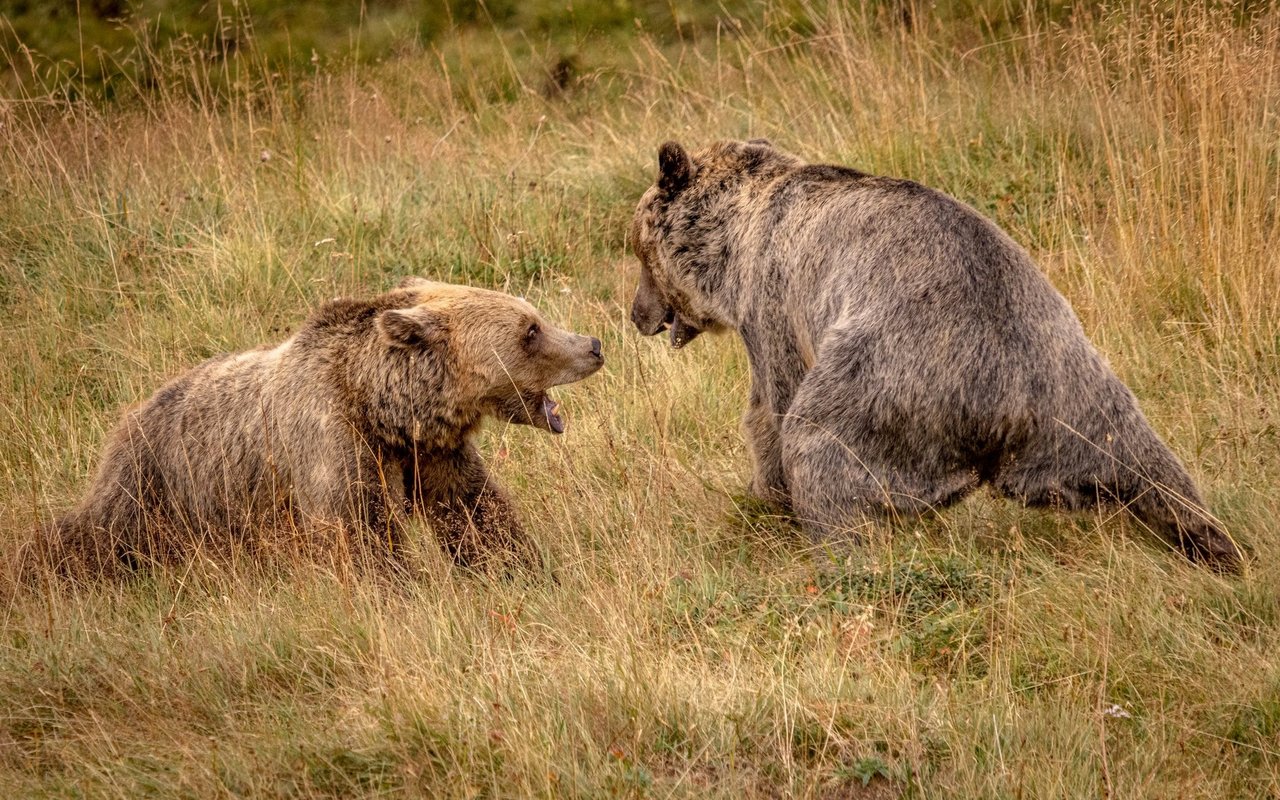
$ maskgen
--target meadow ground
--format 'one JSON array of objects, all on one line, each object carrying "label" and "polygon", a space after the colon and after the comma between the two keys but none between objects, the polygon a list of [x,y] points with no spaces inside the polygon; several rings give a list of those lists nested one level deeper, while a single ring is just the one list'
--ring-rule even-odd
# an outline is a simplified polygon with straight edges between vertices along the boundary
[{"label": "meadow ground", "polygon": [[[606,344],[606,369],[560,394],[570,417],[566,436],[490,425],[482,449],[537,534],[557,580],[497,580],[452,570],[421,530],[422,579],[394,587],[302,561],[279,571],[201,560],[113,585],[0,587],[0,788],[6,796],[178,796],[1089,797],[1280,797],[1280,23],[1276,10],[1174,2],[1047,16],[993,1],[969,16],[816,6],[658,39],[640,31],[563,41],[474,26],[375,62],[255,70],[250,49],[218,62],[170,51],[132,96],[107,103],[11,93],[0,108],[0,560],[9,565],[37,523],[74,501],[119,410],[206,356],[280,339],[327,297],[380,290],[409,273],[508,289]],[[915,179],[952,193],[992,216],[1032,252],[1253,559],[1244,576],[1223,579],[1187,564],[1119,513],[1060,516],[977,496],[940,517],[905,525],[838,560],[815,548],[787,523],[741,501],[749,469],[737,422],[746,400],[747,364],[733,339],[704,337],[683,352],[635,335],[626,318],[635,272],[623,237],[662,140],[762,136],[806,157]]]}]

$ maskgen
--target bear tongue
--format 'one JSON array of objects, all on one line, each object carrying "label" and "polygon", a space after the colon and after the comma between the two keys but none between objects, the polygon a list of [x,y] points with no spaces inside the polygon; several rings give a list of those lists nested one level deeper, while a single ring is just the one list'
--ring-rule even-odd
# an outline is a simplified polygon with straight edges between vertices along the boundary
[{"label": "bear tongue", "polygon": [[565,429],[564,422],[559,413],[559,404],[546,395],[544,395],[542,401],[542,411],[552,432],[556,434],[562,434]]}]

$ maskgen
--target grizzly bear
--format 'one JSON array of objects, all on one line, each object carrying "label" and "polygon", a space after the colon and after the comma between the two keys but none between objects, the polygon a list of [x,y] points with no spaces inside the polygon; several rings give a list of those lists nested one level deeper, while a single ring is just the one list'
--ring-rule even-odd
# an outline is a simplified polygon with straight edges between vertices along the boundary
[{"label": "grizzly bear", "polygon": [[491,479],[472,440],[484,416],[530,425],[558,434],[565,425],[547,389],[586,378],[603,365],[600,341],[551,326],[529,302],[497,292],[408,278],[395,289],[371,299],[337,299],[322,306],[295,334],[279,345],[213,358],[168,383],[147,401],[127,412],[108,440],[100,466],[81,502],[54,524],[51,554],[61,567],[100,573],[167,559],[200,545],[213,549],[234,543],[252,546],[268,530],[304,532],[354,543],[367,564],[402,565],[407,514],[424,514],[452,556],[461,564],[477,564],[495,548],[527,558],[529,543],[504,491]]},{"label": "grizzly bear", "polygon": [[864,523],[946,507],[983,485],[1028,505],[1082,509],[1102,502],[1119,503],[1193,559],[1234,570],[1241,554],[1207,512],[1188,472],[1148,424],[1132,395],[1089,342],[1074,312],[1018,244],[989,220],[956,199],[911,181],[874,176],[841,166],[808,164],[762,140],[718,142],[692,157],[675,141],[661,145],[657,181],[639,201],[629,239],[642,268],[630,318],[644,336],[670,329],[671,346],[682,347],[703,331],[736,330],[744,342],[752,376],[744,429],[754,463],[751,493],[789,507],[813,534],[852,530]]}]

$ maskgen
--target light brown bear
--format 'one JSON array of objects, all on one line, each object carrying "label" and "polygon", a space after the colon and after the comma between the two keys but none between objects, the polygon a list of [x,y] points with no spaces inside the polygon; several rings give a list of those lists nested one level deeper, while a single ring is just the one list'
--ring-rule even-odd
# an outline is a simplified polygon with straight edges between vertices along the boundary
[{"label": "light brown bear", "polygon": [[733,329],[742,336],[752,371],[745,427],[754,462],[753,493],[789,506],[813,533],[850,530],[865,522],[946,507],[983,485],[1028,505],[1084,509],[1102,502],[1120,504],[1192,558],[1229,571],[1239,565],[1240,552],[1206,510],[1191,476],[1147,422],[1132,395],[1088,340],[1075,314],[1021,247],[995,225],[952,197],[910,181],[870,175],[845,167],[809,164],[760,140],[717,143],[692,156],[674,141],[661,146],[658,179],[638,204],[630,239],[642,267],[631,320],[647,336],[670,326],[672,345],[683,346],[703,330]]},{"label": "light brown bear", "polygon": [[199,544],[214,550],[235,543],[251,547],[272,529],[299,532],[356,544],[355,553],[387,565],[400,563],[408,513],[423,513],[457,562],[474,565],[497,551],[527,559],[530,545],[504,491],[490,477],[471,439],[486,415],[558,433],[565,429],[548,389],[588,377],[604,364],[599,340],[565,331],[547,322],[529,302],[501,293],[408,277],[394,290],[370,299],[339,299],[323,305],[293,336],[276,346],[213,358],[168,383],[147,401],[126,413],[108,441],[98,472],[78,505],[54,524],[51,554],[63,569],[111,572],[126,566],[167,561]]}]

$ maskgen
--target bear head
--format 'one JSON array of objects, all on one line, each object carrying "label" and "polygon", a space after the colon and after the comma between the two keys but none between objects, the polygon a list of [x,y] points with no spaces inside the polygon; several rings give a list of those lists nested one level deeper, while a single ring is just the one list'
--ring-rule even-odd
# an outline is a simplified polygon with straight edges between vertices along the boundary
[{"label": "bear head", "polygon": [[[416,384],[420,391],[445,395],[449,405],[464,417],[471,413],[534,426],[559,435],[565,430],[558,404],[547,394],[551,388],[583,379],[600,369],[604,362],[599,339],[570,332],[548,322],[528,301],[504,293],[413,278],[405,278],[392,295],[403,295],[402,301],[380,311],[374,320],[380,341],[408,371],[402,383]],[[445,418],[452,415],[445,409],[438,409]]]},{"label": "bear head", "polygon": [[721,141],[692,156],[678,142],[668,141],[658,150],[658,178],[640,199],[630,231],[628,243],[640,262],[640,277],[631,310],[632,323],[646,337],[670,329],[670,344],[677,349],[704,331],[719,331],[732,324],[722,302],[723,286],[735,278],[725,273],[735,237],[730,227],[736,220],[744,182],[766,180],[799,163],[799,159],[776,149],[765,138],[745,141]]}]

